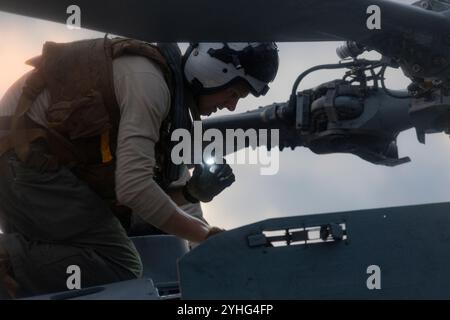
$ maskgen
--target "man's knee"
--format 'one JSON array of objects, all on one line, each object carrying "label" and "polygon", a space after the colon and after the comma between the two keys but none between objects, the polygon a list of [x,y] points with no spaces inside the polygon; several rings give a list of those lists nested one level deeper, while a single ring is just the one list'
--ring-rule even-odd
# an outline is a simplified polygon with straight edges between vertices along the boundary
[{"label": "man's knee", "polygon": [[72,289],[69,285],[71,280],[76,279],[82,288],[137,278],[135,271],[138,265],[120,265],[107,256],[102,255],[97,250],[92,248],[50,243],[28,241],[19,234],[0,234],[0,277],[11,292],[20,296],[26,296],[44,294]]}]

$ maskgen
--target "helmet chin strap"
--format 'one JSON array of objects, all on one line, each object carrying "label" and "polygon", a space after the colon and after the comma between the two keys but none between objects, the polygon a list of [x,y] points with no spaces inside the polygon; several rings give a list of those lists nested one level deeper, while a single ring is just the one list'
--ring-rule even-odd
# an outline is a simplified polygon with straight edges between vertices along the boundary
[{"label": "helmet chin strap", "polygon": [[194,95],[198,96],[199,95],[204,94],[205,89],[200,81],[196,78],[195,78],[190,82],[192,83],[188,84],[194,94]]}]

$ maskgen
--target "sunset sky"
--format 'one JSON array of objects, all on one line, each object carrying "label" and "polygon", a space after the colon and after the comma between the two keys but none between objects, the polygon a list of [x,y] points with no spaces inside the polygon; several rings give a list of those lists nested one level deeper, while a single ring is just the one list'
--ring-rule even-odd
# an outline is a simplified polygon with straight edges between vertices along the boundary
[{"label": "sunset sky", "polygon": [[[212,202],[202,206],[205,210],[205,216],[211,223],[228,229],[267,218],[296,215],[435,202],[450,201],[450,194],[448,187],[450,180],[450,140],[445,134],[427,135],[427,145],[422,145],[417,142],[413,129],[400,134],[398,141],[400,156],[411,156],[412,162],[395,168],[391,168],[370,164],[352,155],[338,154],[317,156],[305,148],[285,151],[280,154],[280,172],[273,176],[263,176],[259,174],[259,167],[252,165],[233,165],[237,182]],[[64,42],[87,38],[104,36],[104,34],[86,30],[69,30],[63,25],[13,15],[0,12],[0,28],[1,32],[0,53],[0,97],[15,80],[29,69],[23,62],[40,53],[42,45],[45,41]],[[312,66],[325,63],[334,63],[338,61],[335,50],[339,43],[323,42],[325,43],[279,43],[280,55],[280,66],[279,73],[268,94],[260,99],[250,97],[240,102],[237,111],[243,111],[275,102],[282,102],[287,100],[293,82],[298,74]],[[324,71],[307,77],[301,89],[305,89],[342,76],[339,72]],[[410,82],[398,71],[389,71],[387,84],[390,88],[403,89]],[[401,1],[408,3],[413,1]]]}]

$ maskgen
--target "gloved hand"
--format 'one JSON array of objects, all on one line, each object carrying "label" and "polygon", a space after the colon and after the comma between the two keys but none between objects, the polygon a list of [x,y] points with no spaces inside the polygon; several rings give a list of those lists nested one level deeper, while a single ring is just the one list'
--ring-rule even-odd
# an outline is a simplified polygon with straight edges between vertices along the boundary
[{"label": "gloved hand", "polygon": [[223,164],[216,164],[208,165],[203,163],[195,166],[192,178],[187,183],[183,190],[184,195],[186,199],[191,202],[209,202],[217,195],[232,184],[235,180],[235,177],[230,166],[224,162]]}]

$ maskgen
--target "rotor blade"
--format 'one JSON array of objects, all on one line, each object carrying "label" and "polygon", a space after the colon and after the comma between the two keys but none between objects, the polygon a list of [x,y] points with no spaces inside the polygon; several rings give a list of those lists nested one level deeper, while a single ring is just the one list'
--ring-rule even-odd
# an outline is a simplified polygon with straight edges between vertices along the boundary
[{"label": "rotor blade", "polygon": [[[320,41],[349,40],[362,41],[383,33],[416,32],[423,34],[432,34],[441,33],[449,29],[449,22],[444,14],[425,10],[414,6],[383,0],[228,0],[224,1],[206,0],[95,0],[0,0],[0,10],[61,23],[65,23],[70,15],[66,11],[69,6],[75,4],[81,8],[81,27],[130,37],[148,41],[174,42],[219,41]],[[382,30],[369,30],[366,26],[366,21],[369,16],[366,11],[369,5],[378,5],[381,9]]]}]

